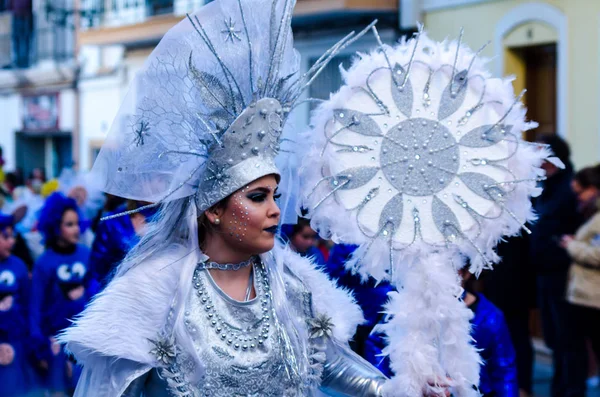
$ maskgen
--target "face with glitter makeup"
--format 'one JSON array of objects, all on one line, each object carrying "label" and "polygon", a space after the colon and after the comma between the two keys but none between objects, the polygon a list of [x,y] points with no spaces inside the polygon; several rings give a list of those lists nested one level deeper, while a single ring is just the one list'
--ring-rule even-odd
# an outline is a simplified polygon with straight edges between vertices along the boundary
[{"label": "face with glitter makeup", "polygon": [[230,248],[238,252],[253,255],[264,253],[272,249],[274,245],[275,235],[279,223],[280,211],[275,201],[279,196],[277,192],[277,182],[275,176],[268,175],[250,183],[232,195],[224,208],[215,210],[211,215],[219,217],[220,223],[216,229]]}]

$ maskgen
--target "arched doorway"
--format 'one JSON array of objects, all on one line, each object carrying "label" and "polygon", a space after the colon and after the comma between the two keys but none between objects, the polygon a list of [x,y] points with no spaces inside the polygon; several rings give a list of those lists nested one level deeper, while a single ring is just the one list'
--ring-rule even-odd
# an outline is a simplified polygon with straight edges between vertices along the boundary
[{"label": "arched doorway", "polygon": [[529,90],[524,100],[529,109],[528,117],[540,123],[540,127],[526,138],[534,138],[534,133],[556,133],[563,137],[567,136],[567,37],[566,16],[557,8],[541,2],[532,2],[520,5],[507,12],[497,24],[495,35],[496,69],[498,75],[512,74],[516,75],[515,89],[519,90],[526,86]]}]

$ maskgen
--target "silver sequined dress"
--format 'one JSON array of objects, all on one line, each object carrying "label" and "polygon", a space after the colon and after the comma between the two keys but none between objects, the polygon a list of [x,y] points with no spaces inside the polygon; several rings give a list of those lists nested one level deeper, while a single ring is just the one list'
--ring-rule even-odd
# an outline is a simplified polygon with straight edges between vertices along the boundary
[{"label": "silver sequined dress", "polygon": [[257,297],[247,302],[239,302],[226,295],[216,284],[207,270],[197,270],[194,277],[195,292],[190,298],[185,320],[202,360],[206,365],[206,373],[199,387],[205,396],[223,397],[228,396],[250,396],[254,395],[273,396],[293,395],[298,386],[286,380],[284,364],[277,338],[274,331],[275,327],[271,311],[270,289],[267,277],[261,264],[254,267],[254,285]]},{"label": "silver sequined dress", "polygon": [[[256,298],[245,302],[236,301],[225,294],[214,281],[207,270],[196,268],[193,279],[194,294],[190,294],[184,315],[186,326],[206,370],[200,382],[195,385],[185,381],[185,372],[191,370],[185,355],[177,354],[164,368],[156,369],[133,382],[123,396],[130,397],[212,396],[216,397],[295,396],[310,395],[303,386],[301,380],[288,376],[286,365],[287,356],[278,331],[272,308],[271,289],[264,265],[259,263],[254,266],[253,273]],[[319,335],[313,335],[308,345],[312,353],[322,351],[323,360],[312,360],[311,366],[316,367],[321,383],[321,390],[326,395],[379,397],[385,377],[352,352],[334,343],[327,335],[327,320],[320,320],[322,327],[313,328]],[[300,280],[287,268],[284,277],[287,297],[300,321],[305,324],[320,323],[312,309],[311,295]]]}]

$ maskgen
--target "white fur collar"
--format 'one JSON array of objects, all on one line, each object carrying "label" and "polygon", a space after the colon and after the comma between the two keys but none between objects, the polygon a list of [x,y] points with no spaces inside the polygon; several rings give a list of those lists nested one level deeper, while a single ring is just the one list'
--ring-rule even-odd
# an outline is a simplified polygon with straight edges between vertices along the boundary
[{"label": "white fur collar", "polygon": [[194,267],[197,262],[198,253],[186,251],[183,247],[177,246],[162,255],[148,260],[131,269],[121,277],[113,279],[104,290],[90,302],[82,314],[75,319],[74,324],[63,332],[59,337],[60,342],[67,343],[67,349],[74,353],[80,361],[80,355],[91,352],[111,357],[124,358],[144,364],[152,364],[155,360],[149,353],[151,346],[149,339],[155,340],[167,317],[170,306],[178,287],[180,274],[187,265]]},{"label": "white fur collar", "polygon": [[[331,318],[334,325],[333,336],[340,341],[346,342],[352,338],[358,325],[364,323],[364,316],[350,291],[337,286],[336,282],[329,279],[327,275],[318,269],[310,259],[302,257],[288,247],[276,246],[272,252],[276,263],[282,268],[281,264],[285,264],[297,277],[301,279],[305,286],[312,294],[312,299],[314,308],[318,314],[324,314]],[[270,254],[263,256],[263,260],[268,263]]]},{"label": "white fur collar", "polygon": [[[191,285],[190,281],[181,279],[180,274],[187,273],[198,263],[201,253],[197,252],[190,252],[183,247],[178,246],[158,257],[147,261],[130,270],[124,275],[114,280],[89,304],[84,312],[75,320],[73,325],[60,335],[59,339],[84,364],[89,353],[118,358],[123,358],[144,364],[152,365],[155,359],[149,352],[152,348],[149,339],[156,339],[158,332],[162,330],[174,297],[183,282]],[[336,339],[346,342],[353,336],[357,325],[364,321],[362,312],[349,293],[339,288],[309,260],[301,257],[289,249],[277,246],[270,253],[263,255],[263,260],[270,269],[279,268],[284,264],[298,277],[313,294],[313,305],[317,312],[331,317],[335,326],[333,332]]]}]

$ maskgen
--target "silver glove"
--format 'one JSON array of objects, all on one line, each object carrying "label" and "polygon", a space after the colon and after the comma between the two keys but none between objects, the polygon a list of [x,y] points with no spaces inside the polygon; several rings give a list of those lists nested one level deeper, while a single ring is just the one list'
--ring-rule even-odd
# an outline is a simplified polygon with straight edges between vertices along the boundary
[{"label": "silver glove", "polygon": [[387,379],[380,371],[350,349],[349,347],[340,345],[330,338],[326,338],[326,360],[320,390],[330,396],[345,396],[382,397],[382,388]]}]

